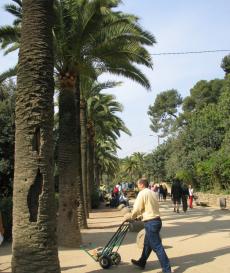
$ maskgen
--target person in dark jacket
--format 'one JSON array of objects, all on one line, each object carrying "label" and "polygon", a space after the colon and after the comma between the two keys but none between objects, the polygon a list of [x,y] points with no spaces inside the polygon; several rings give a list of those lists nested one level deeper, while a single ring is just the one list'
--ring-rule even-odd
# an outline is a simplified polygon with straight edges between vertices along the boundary
[{"label": "person in dark jacket", "polygon": [[166,201],[167,196],[168,192],[166,184],[163,184],[163,200]]},{"label": "person in dark jacket", "polygon": [[174,206],[174,212],[180,213],[179,212],[179,207],[181,203],[182,191],[181,183],[179,179],[175,178],[174,180],[173,178],[173,181],[171,189],[171,195]]},{"label": "person in dark jacket", "polygon": [[182,203],[183,211],[186,212],[188,208],[188,202],[187,202],[189,194],[189,190],[187,184],[183,183],[182,186]]}]

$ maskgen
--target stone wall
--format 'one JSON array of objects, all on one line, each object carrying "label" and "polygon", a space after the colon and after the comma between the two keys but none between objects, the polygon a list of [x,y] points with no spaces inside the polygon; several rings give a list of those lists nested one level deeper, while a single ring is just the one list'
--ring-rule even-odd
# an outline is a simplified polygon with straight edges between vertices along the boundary
[{"label": "stone wall", "polygon": [[219,195],[207,193],[197,192],[194,194],[199,197],[198,198],[197,201],[200,202],[208,202],[208,205],[211,206],[220,207],[220,198],[226,198],[226,202],[227,208],[230,208],[230,195]]}]

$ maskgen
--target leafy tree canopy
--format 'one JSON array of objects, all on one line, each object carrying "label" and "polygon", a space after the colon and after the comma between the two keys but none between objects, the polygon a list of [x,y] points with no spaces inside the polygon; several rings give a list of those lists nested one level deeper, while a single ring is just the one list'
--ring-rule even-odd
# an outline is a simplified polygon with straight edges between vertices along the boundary
[{"label": "leafy tree canopy", "polygon": [[149,107],[148,115],[150,116],[151,123],[150,127],[153,132],[161,132],[163,136],[164,136],[170,133],[173,127],[174,123],[174,122],[178,116],[178,109],[182,102],[182,99],[180,95],[177,90],[173,89],[162,92],[158,95],[157,96],[155,101],[153,105]]},{"label": "leafy tree canopy", "polygon": [[190,112],[195,110],[199,110],[206,106],[207,104],[212,103],[217,103],[217,102],[222,91],[223,83],[224,85],[224,80],[217,79],[209,81],[203,80],[202,80],[196,83],[194,87],[190,90],[190,96],[186,97],[183,101],[183,107],[182,107],[185,112]]},{"label": "leafy tree canopy", "polygon": [[230,73],[230,54],[226,56],[225,56],[222,61],[221,66],[221,67],[224,71],[226,74],[226,75]]},{"label": "leafy tree canopy", "polygon": [[14,97],[15,89],[15,85],[13,81],[5,83],[0,84],[0,190],[1,194],[6,195],[11,195],[12,193],[13,174],[14,156],[14,133],[15,129],[14,122],[15,118],[14,114],[15,106],[15,95]]}]

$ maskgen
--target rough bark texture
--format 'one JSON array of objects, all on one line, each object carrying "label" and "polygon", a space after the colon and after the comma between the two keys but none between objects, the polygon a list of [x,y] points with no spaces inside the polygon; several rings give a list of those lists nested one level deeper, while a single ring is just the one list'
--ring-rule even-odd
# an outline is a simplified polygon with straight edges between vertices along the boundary
[{"label": "rough bark texture", "polygon": [[84,201],[84,205],[86,212],[86,217],[89,218],[89,215],[87,201],[88,203],[87,196],[87,190],[88,192],[87,185],[87,138],[86,119],[86,103],[84,99],[81,99],[80,111],[80,115],[81,133],[81,154],[82,172],[82,177],[83,191]]},{"label": "rough bark texture", "polygon": [[53,75],[52,28],[53,1],[35,0],[23,0],[23,10],[22,33],[20,46],[17,85],[16,106],[15,162],[13,204],[13,241],[12,272],[15,273],[45,273],[60,272],[58,257],[56,238],[56,210],[54,196],[53,169],[53,92],[54,88]]},{"label": "rough bark texture", "polygon": [[69,247],[79,247],[81,242],[81,238],[78,220],[78,209],[80,202],[78,195],[77,174],[77,147],[76,124],[76,112],[74,96],[74,89],[75,81],[74,77],[68,77],[73,79],[72,81],[65,76],[60,81],[61,89],[59,99],[59,150],[58,158],[59,180],[59,205],[58,228],[58,239],[59,245]]},{"label": "rough bark texture", "polygon": [[94,179],[90,174],[92,171],[92,163],[90,161],[90,149],[89,145],[88,132],[87,135],[87,167],[86,165],[87,171],[87,194],[86,192],[87,196],[87,207],[89,212],[93,211],[92,210],[91,194],[92,188],[91,183],[92,179]]},{"label": "rough bark texture", "polygon": [[83,192],[82,176],[81,161],[81,136],[80,115],[80,78],[81,77],[77,76],[75,88],[75,96],[76,116],[76,132],[77,136],[76,138],[77,146],[76,144],[77,150],[77,170],[76,168],[77,174],[76,174],[78,189],[78,197],[79,203],[78,212],[79,224],[81,228],[87,228],[86,210],[85,208]]},{"label": "rough bark texture", "polygon": [[99,189],[100,183],[100,175],[98,161],[95,155],[94,164],[94,169],[95,179],[95,183],[96,187],[98,187]]},{"label": "rough bark texture", "polygon": [[[94,132],[92,124],[89,120],[87,125],[88,135],[88,142],[87,159],[87,180],[89,191],[89,198],[91,199],[92,192],[94,189]],[[91,207],[90,208],[91,210]]]}]

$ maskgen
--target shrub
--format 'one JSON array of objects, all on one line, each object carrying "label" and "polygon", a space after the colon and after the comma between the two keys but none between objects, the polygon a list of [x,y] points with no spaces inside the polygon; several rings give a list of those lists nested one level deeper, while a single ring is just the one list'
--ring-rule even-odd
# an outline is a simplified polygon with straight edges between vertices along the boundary
[{"label": "shrub", "polygon": [[98,190],[94,188],[91,194],[91,203],[92,209],[95,209],[99,207],[100,203],[100,199],[99,192]]},{"label": "shrub", "polygon": [[2,214],[3,222],[3,226],[5,231],[4,236],[5,240],[11,240],[12,238],[12,197],[4,197],[0,199],[0,210]]}]

